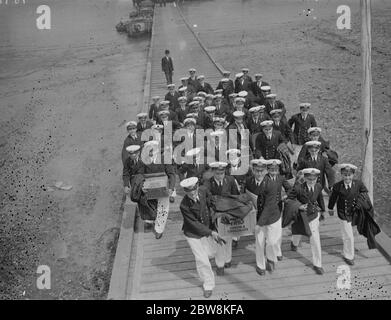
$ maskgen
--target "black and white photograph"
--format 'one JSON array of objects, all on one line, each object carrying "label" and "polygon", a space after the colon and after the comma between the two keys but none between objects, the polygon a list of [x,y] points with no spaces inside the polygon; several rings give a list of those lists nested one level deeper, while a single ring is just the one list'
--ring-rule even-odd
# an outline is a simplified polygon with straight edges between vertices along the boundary
[{"label": "black and white photograph", "polygon": [[128,313],[136,312],[150,319],[201,316],[248,316],[250,300],[391,300],[391,0],[0,0],[0,300],[129,300]]}]

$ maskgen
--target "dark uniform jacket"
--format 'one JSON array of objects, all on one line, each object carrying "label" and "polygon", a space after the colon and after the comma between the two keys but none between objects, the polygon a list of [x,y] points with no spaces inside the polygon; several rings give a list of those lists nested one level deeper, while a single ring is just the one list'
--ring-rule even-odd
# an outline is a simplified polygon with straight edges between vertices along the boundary
[{"label": "dark uniform jacket", "polygon": [[147,120],[144,127],[142,125],[139,121],[137,124],[137,132],[141,133],[145,130],[151,128],[153,124],[152,121],[148,120]]},{"label": "dark uniform jacket", "polygon": [[[242,174],[235,174],[235,172],[231,164],[228,164],[227,168],[226,169],[226,175],[228,175],[234,177],[239,187],[240,192],[242,193],[244,192],[246,179],[249,175],[249,171],[246,172]],[[242,165],[240,161],[239,162],[238,166],[240,166]],[[241,167],[240,172],[244,171],[243,170]],[[237,168],[236,173],[239,172]]]},{"label": "dark uniform jacket", "polygon": [[[234,84],[233,80],[229,79],[227,87],[232,89],[232,92],[234,92]],[[219,81],[218,86],[217,84],[216,90],[221,89],[223,89],[223,85],[221,81]]]},{"label": "dark uniform jacket", "polygon": [[183,216],[183,225],[182,229],[186,237],[195,238],[199,239],[203,237],[207,237],[211,235],[214,228],[212,222],[211,209],[214,209],[214,201],[212,196],[208,190],[200,186],[199,191],[199,202],[195,202],[186,195],[183,198],[180,204],[180,209]]},{"label": "dark uniform jacket", "polygon": [[336,203],[337,205],[337,214],[340,219],[348,221],[352,221],[352,216],[354,211],[357,207],[357,200],[359,195],[368,192],[368,191],[364,184],[360,180],[353,179],[350,190],[349,191],[345,188],[344,181],[337,182],[333,187],[331,195],[329,199],[328,207],[331,211]]},{"label": "dark uniform jacket", "polygon": [[148,115],[151,120],[156,120],[158,116],[158,106],[155,104],[151,104],[149,109],[149,113]]},{"label": "dark uniform jacket", "polygon": [[280,121],[278,125],[274,122],[273,125],[274,130],[276,130],[280,132],[286,141],[290,141],[292,143],[294,142],[293,133],[289,125],[285,122],[281,120]]},{"label": "dark uniform jacket", "polygon": [[303,145],[307,140],[308,142],[308,134],[307,130],[312,127],[316,127],[317,125],[314,115],[310,114],[308,114],[305,120],[302,117],[301,113],[299,113],[294,115],[289,119],[288,123],[291,128],[294,125],[293,133],[295,141],[295,143],[299,145]]},{"label": "dark uniform jacket", "polygon": [[171,57],[167,58],[165,55],[161,60],[162,71],[166,73],[170,73],[174,71],[173,62]]},{"label": "dark uniform jacket", "polygon": [[322,186],[318,183],[315,184],[313,193],[310,192],[309,188],[305,182],[301,184],[297,183],[290,191],[288,194],[288,199],[294,200],[297,199],[300,203],[304,204],[308,204],[306,214],[309,222],[317,218],[319,211],[325,211],[325,206],[322,191],[323,190]]},{"label": "dark uniform jacket", "polygon": [[130,187],[133,177],[137,174],[142,174],[143,172],[144,167],[142,162],[140,158],[136,161],[132,160],[129,156],[126,160],[123,167],[123,183],[124,187]]},{"label": "dark uniform jacket", "polygon": [[183,180],[184,178],[197,177],[199,182],[199,185],[202,185],[204,181],[203,180],[203,175],[204,173],[208,168],[207,164],[189,164],[185,163],[179,166],[178,173],[180,180]]},{"label": "dark uniform jacket", "polygon": [[200,91],[204,92],[208,94],[213,94],[214,92],[214,91],[210,84],[206,82],[204,82],[202,86],[199,82],[198,91],[198,92]]},{"label": "dark uniform jacket", "polygon": [[[328,150],[329,150],[329,142],[324,140],[321,136],[320,136],[318,141],[321,142],[319,153],[320,154],[322,154]],[[305,143],[302,147],[298,156],[298,159],[304,159],[306,156],[310,154],[308,150],[308,146],[305,145]],[[307,139],[308,141],[310,140],[308,139]],[[301,160],[297,160],[299,161]]]},{"label": "dark uniform jacket", "polygon": [[183,123],[184,119],[185,119],[187,114],[188,114],[188,109],[186,106],[185,110],[182,110],[181,107],[178,107],[175,111],[177,116],[177,120],[181,123]]},{"label": "dark uniform jacket", "polygon": [[259,98],[264,98],[262,94],[261,86],[269,86],[269,84],[267,82],[263,81],[262,80],[259,86],[257,83],[257,81],[253,81],[250,87],[252,92],[253,92],[254,96],[258,97]]},{"label": "dark uniform jacket", "polygon": [[255,177],[251,175],[246,177],[244,187],[244,192],[247,190],[256,195],[259,195],[262,189],[261,188],[262,181],[261,181],[258,186],[255,180]]},{"label": "dark uniform jacket", "polygon": [[255,143],[255,150],[256,156],[258,159],[261,155],[265,160],[272,159],[279,159],[279,154],[277,148],[281,143],[286,142],[285,140],[279,131],[277,131],[273,130],[271,140],[268,140],[264,132],[261,132],[257,137]]},{"label": "dark uniform jacket", "polygon": [[286,116],[286,109],[284,105],[281,101],[275,99],[274,104],[272,104],[268,101],[265,102],[265,112],[269,114],[270,117],[270,112],[271,110],[280,109],[282,110],[281,117],[281,121],[287,121]]},{"label": "dark uniform jacket", "polygon": [[251,78],[249,79],[244,77],[243,79],[243,83],[238,79],[235,80],[235,93],[237,93],[241,91],[250,91],[251,89],[251,82],[252,84]]},{"label": "dark uniform jacket", "polygon": [[214,178],[215,177],[212,177],[204,182],[204,186],[210,191],[212,195],[226,196],[233,195],[239,195],[240,193],[239,191],[234,177],[226,175],[223,180],[223,182],[222,186],[219,186]]},{"label": "dark uniform jacket", "polygon": [[298,164],[297,171],[301,170],[305,168],[315,168],[321,171],[317,181],[321,184],[324,189],[325,185],[325,176],[327,177],[328,183],[329,188],[330,188],[334,185],[335,181],[335,173],[331,166],[330,165],[328,159],[318,153],[316,160],[317,161],[313,161],[311,155],[308,155],[304,158],[299,161]]},{"label": "dark uniform jacket", "polygon": [[267,120],[270,120],[270,116],[265,112],[264,112],[260,114],[259,114],[257,122],[254,122],[253,118],[250,114],[247,118],[246,122],[247,126],[250,131],[251,135],[252,134],[263,131],[261,126],[260,123]]},{"label": "dark uniform jacket", "polygon": [[257,225],[262,226],[266,225],[270,225],[278,221],[281,217],[282,203],[281,194],[282,188],[283,186],[287,193],[291,188],[290,184],[287,181],[284,176],[277,175],[274,182],[269,174],[267,174],[262,181],[258,195],[257,204],[257,208],[258,212],[257,217]]},{"label": "dark uniform jacket", "polygon": [[188,91],[195,93],[199,92],[200,85],[199,81],[195,78],[196,79],[192,79],[190,76],[187,81],[187,85]]},{"label": "dark uniform jacket", "polygon": [[138,132],[136,134],[136,139],[135,139],[129,135],[128,135],[124,141],[124,142],[121,154],[122,156],[122,161],[124,165],[126,160],[128,157],[129,159],[129,155],[128,152],[126,150],[127,147],[131,145],[140,145],[140,147],[142,147],[144,142],[141,139],[141,134],[142,133]]},{"label": "dark uniform jacket", "polygon": [[172,94],[169,92],[165,95],[165,99],[166,101],[170,101],[169,108],[171,111],[175,112],[175,111],[179,106],[178,97],[179,99],[180,95],[177,91],[174,91],[174,94]]},{"label": "dark uniform jacket", "polygon": [[216,107],[215,115],[221,117],[227,117],[231,112],[230,107],[226,104],[222,102],[220,105],[221,106],[215,105]]}]

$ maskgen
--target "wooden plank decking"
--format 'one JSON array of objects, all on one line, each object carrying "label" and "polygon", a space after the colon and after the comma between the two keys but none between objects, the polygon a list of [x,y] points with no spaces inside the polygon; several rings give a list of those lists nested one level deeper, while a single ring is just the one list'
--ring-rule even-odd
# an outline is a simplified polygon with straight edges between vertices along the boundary
[{"label": "wooden plank decking", "polygon": [[[356,234],[356,266],[350,267],[351,275],[351,290],[338,290],[336,286],[338,276],[337,267],[344,264],[341,254],[342,243],[337,216],[328,217],[320,224],[323,266],[326,273],[322,276],[316,275],[311,267],[312,263],[311,252],[308,239],[304,237],[297,253],[290,251],[290,230],[283,229],[282,249],[284,260],[278,263],[274,273],[261,277],[255,272],[254,236],[240,238],[238,249],[233,250],[232,268],[228,269],[223,277],[216,276],[216,287],[211,299],[389,299],[391,295],[391,267],[387,259],[377,250],[368,250],[365,238]],[[131,256],[126,279],[122,279],[127,287],[125,295],[127,299],[203,299],[201,283],[196,272],[194,258],[181,231],[182,219],[179,207],[183,192],[177,183],[177,197],[175,203],[171,205],[170,212],[165,232],[160,240],[156,240],[152,232],[144,232],[143,222],[138,217],[135,225],[134,238],[129,249]],[[200,74],[204,74],[207,81],[215,87],[222,74],[202,48],[188,28],[176,7],[168,4],[165,8],[156,7],[153,29],[150,89],[149,96],[158,95],[163,97],[166,92],[165,76],[161,70],[160,61],[166,48],[171,50],[174,61],[174,81],[178,86],[180,77],[188,75],[187,69],[194,66]],[[148,98],[148,91],[143,95]]]}]

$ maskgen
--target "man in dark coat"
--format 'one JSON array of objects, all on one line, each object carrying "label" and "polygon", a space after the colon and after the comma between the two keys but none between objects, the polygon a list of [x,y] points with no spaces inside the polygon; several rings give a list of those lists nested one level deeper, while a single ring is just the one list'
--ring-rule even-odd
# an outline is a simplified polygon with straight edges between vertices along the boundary
[{"label": "man in dark coat", "polygon": [[[266,269],[273,273],[277,260],[282,260],[281,246],[282,234],[281,214],[282,208],[282,198],[281,193],[283,187],[287,193],[291,188],[284,176],[279,175],[279,166],[282,162],[278,159],[271,159],[266,162],[268,173],[264,178],[261,183],[257,201],[257,225],[255,234],[256,238],[256,270],[259,275],[264,275]],[[265,257],[265,250],[266,252],[266,260]]]},{"label": "man in dark coat", "polygon": [[146,113],[140,113],[138,114],[137,115],[138,120],[137,125],[137,132],[141,133],[147,129],[151,128],[154,123],[150,120],[148,120],[148,114]]},{"label": "man in dark coat", "polygon": [[[240,193],[235,180],[232,176],[228,176],[224,173],[228,164],[225,162],[213,162],[209,164],[212,169],[214,176],[204,182],[204,186],[209,190],[212,195],[225,196],[235,195],[239,195]],[[232,236],[223,237],[225,244],[218,248],[217,253],[216,259],[217,271],[217,275],[224,275],[224,268],[231,268],[232,252]]]},{"label": "man in dark coat", "polygon": [[368,191],[364,184],[360,180],[354,179],[354,174],[357,169],[357,167],[351,164],[340,164],[342,179],[333,186],[328,206],[330,216],[334,214],[333,209],[336,203],[337,205],[337,213],[340,220],[341,229],[343,244],[343,260],[349,265],[354,265],[354,237],[352,225],[354,218],[355,212],[358,208],[359,198],[363,195],[367,195]]},{"label": "man in dark coat", "polygon": [[[273,109],[275,110],[271,110],[270,114],[274,123],[273,124],[273,129],[279,131],[287,142],[291,142],[291,144],[294,142],[293,133],[291,129],[287,123],[281,120],[282,113],[282,109]],[[293,152],[293,148],[291,151]]]},{"label": "man in dark coat", "polygon": [[131,145],[138,145],[142,146],[143,145],[143,141],[141,141],[141,133],[137,131],[137,122],[133,121],[130,121],[126,123],[126,127],[128,134],[128,135],[124,141],[122,151],[121,153],[123,165],[124,165],[126,160],[129,156],[129,154],[126,150],[127,147]]},{"label": "man in dark coat", "polygon": [[167,84],[171,84],[172,82],[172,77],[174,69],[173,64],[172,58],[170,56],[170,52],[169,50],[165,50],[165,55],[161,60],[161,64],[162,70],[165,74]]},{"label": "man in dark coat", "polygon": [[[244,121],[245,113],[242,111],[236,111],[232,114],[234,119],[233,123],[229,125],[227,129],[229,134],[228,136],[229,138],[229,147],[232,147],[241,150],[243,145],[243,148],[251,146],[250,145],[249,140],[250,138],[248,129]],[[234,134],[236,131],[236,135]]]},{"label": "man in dark coat", "polygon": [[183,198],[180,205],[180,210],[183,216],[183,225],[182,230],[187,241],[195,258],[197,272],[203,284],[204,297],[209,299],[215,286],[215,280],[213,271],[209,259],[216,255],[218,243],[223,243],[212,222],[212,218],[215,206],[213,197],[207,189],[202,187],[198,188],[198,180],[195,176],[182,181],[180,184],[183,188],[186,194]]},{"label": "man in dark coat", "polygon": [[258,100],[256,100],[257,102],[260,98],[262,99],[263,97],[261,87],[264,86],[269,86],[268,82],[262,81],[262,74],[255,74],[255,81],[252,82],[250,88],[253,94]]},{"label": "man in dark coat", "polygon": [[175,111],[177,116],[177,120],[181,123],[183,123],[184,119],[185,119],[188,112],[187,102],[187,98],[185,97],[179,97],[178,100],[179,106]]},{"label": "man in dark coat", "polygon": [[224,103],[223,102],[223,98],[221,94],[216,94],[214,97],[214,105],[216,108],[215,112],[216,116],[223,117],[227,117],[230,113],[230,109],[228,105]]},{"label": "man in dark coat", "polygon": [[270,117],[271,115],[271,111],[276,109],[281,110],[281,121],[286,122],[287,122],[286,115],[286,109],[284,105],[280,100],[276,100],[276,94],[272,93],[271,93],[266,96],[266,104],[265,102],[266,111],[269,115]]},{"label": "man in dark coat", "polygon": [[204,174],[208,169],[208,164],[204,163],[202,148],[197,147],[189,150],[186,154],[187,160],[178,168],[178,174],[180,181],[184,180],[185,178],[196,177],[198,178],[198,184],[203,186],[204,178]]},{"label": "man in dark coat", "polygon": [[274,159],[279,159],[279,154],[277,149],[280,144],[287,142],[283,137],[279,131],[273,130],[273,120],[266,120],[261,123],[262,129],[262,133],[259,134],[255,142],[255,157],[258,158],[262,156],[265,160]]},{"label": "man in dark coat", "polygon": [[131,145],[126,148],[126,152],[128,152],[129,156],[126,160],[123,167],[123,183],[124,189],[126,194],[129,194],[131,188],[132,182],[132,178],[137,174],[142,174],[143,172],[143,164],[140,158],[140,145]]},{"label": "man in dark coat", "polygon": [[[319,220],[320,212],[325,212],[325,206],[322,191],[322,186],[317,181],[320,170],[313,168],[306,168],[302,170],[304,175],[305,183],[297,183],[288,194],[288,199],[293,200],[297,200],[302,204],[298,209],[305,211],[307,215],[307,218],[311,232],[310,240],[313,262],[313,268],[317,274],[321,275],[325,272],[322,267],[321,246],[319,230]],[[294,234],[292,236],[291,249],[296,252],[302,235]]]},{"label": "man in dark coat", "polygon": [[[309,154],[302,159],[298,164],[297,171],[301,170],[305,168],[316,168],[320,170],[320,174],[318,176],[318,181],[327,192],[334,185],[335,181],[335,173],[333,169],[330,165],[328,159],[320,154],[319,153],[321,143],[318,141],[310,141],[306,142],[307,147],[308,145]],[[328,188],[327,190],[326,186],[326,178],[327,176]]]},{"label": "man in dark coat", "polygon": [[187,86],[188,90],[194,93],[196,93],[200,91],[199,88],[199,82],[197,79],[196,72],[197,72],[195,68],[190,68],[189,71],[189,75],[190,75],[187,81]]},{"label": "man in dark coat", "polygon": [[200,75],[197,77],[198,83],[199,81],[198,91],[200,91],[204,92],[208,94],[212,94],[214,91],[210,84],[206,82],[205,81],[205,77],[204,75]]},{"label": "man in dark coat", "polygon": [[169,91],[165,96],[165,101],[169,101],[169,107],[171,111],[175,112],[175,111],[179,106],[179,104],[178,99],[180,95],[179,95],[178,91],[175,90],[175,84],[169,84],[167,87]]},{"label": "man in dark coat", "polygon": [[160,98],[159,96],[155,96],[153,97],[152,98],[152,104],[150,106],[148,114],[149,118],[150,119],[154,121],[158,120],[157,119],[157,114],[159,110],[159,102]]},{"label": "man in dark coat", "polygon": [[308,141],[308,129],[312,127],[317,127],[317,123],[313,114],[309,114],[309,109],[311,104],[307,103],[300,103],[300,112],[294,115],[289,119],[288,124],[291,128],[294,126],[293,133],[294,139],[294,143],[298,145],[302,145]]}]

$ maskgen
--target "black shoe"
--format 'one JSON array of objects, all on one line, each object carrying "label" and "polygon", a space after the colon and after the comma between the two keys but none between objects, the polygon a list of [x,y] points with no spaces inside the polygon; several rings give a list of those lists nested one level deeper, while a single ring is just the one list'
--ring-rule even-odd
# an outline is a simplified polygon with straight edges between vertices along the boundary
[{"label": "black shoe", "polygon": [[283,259],[283,256],[277,256],[277,260],[280,261],[284,260]]},{"label": "black shoe", "polygon": [[267,270],[272,273],[274,271],[275,267],[275,265],[273,261],[267,260],[266,265],[266,270]]},{"label": "black shoe", "polygon": [[324,215],[322,213],[319,218],[319,221],[324,221],[325,219]]},{"label": "black shoe", "polygon": [[175,202],[175,198],[171,196],[169,198],[170,203],[174,203]]},{"label": "black shoe", "polygon": [[295,246],[292,241],[291,244],[291,250],[293,251],[297,251],[298,247],[299,246]]},{"label": "black shoe", "polygon": [[265,270],[260,268],[257,266],[256,269],[256,271],[259,275],[264,276],[265,274]]},{"label": "black shoe", "polygon": [[322,267],[313,266],[313,268],[318,275],[323,275],[324,273],[324,271]]},{"label": "black shoe", "polygon": [[343,256],[343,260],[344,260],[346,264],[353,266],[354,264],[354,259],[348,259],[344,257]]},{"label": "black shoe", "polygon": [[209,298],[212,294],[212,290],[204,290],[203,296],[206,298]]},{"label": "black shoe", "polygon": [[229,263],[225,263],[224,268],[231,268],[231,262],[227,262]]},{"label": "black shoe", "polygon": [[235,249],[236,249],[238,245],[238,241],[236,240],[232,240],[232,248]]},{"label": "black shoe", "polygon": [[221,268],[217,267],[216,272],[217,275],[219,276],[223,276],[224,274],[224,267]]},{"label": "black shoe", "polygon": [[163,233],[157,233],[156,231],[155,238],[158,239],[162,238]]}]

